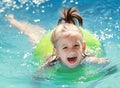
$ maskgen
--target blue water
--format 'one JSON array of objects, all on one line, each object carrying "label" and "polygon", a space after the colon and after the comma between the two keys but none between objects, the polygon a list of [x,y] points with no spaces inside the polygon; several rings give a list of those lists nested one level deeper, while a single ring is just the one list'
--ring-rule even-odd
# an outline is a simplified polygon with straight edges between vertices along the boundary
[{"label": "blue water", "polygon": [[[120,87],[119,82],[120,84],[120,0],[0,0],[0,88],[118,88]],[[36,25],[38,25],[46,29],[46,30],[50,30],[54,28],[56,26],[57,22],[57,21],[60,16],[59,10],[64,8],[64,6],[69,7],[74,6],[79,10],[81,15],[83,18],[83,27],[89,29],[100,41],[103,44],[106,54],[105,58],[107,58],[112,62],[104,68],[102,69],[108,69],[108,75],[106,76],[100,77],[94,80],[86,81],[88,82],[76,81],[65,81],[67,82],[62,81],[62,80],[58,82],[51,80],[34,80],[33,78],[33,74],[39,65],[35,60],[35,56],[33,54],[34,47],[28,37],[23,34],[15,28],[10,25],[5,17],[9,14],[14,14],[15,18],[22,21],[26,21]]]}]

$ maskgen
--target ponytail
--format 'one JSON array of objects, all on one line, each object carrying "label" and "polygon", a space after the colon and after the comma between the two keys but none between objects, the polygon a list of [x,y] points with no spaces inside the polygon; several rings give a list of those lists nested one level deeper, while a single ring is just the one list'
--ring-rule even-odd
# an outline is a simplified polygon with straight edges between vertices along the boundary
[{"label": "ponytail", "polygon": [[83,23],[82,17],[78,14],[78,13],[77,9],[73,7],[69,8],[67,11],[65,7],[64,10],[62,12],[63,17],[62,17],[58,20],[58,24],[61,24],[63,20],[65,23],[71,23],[75,25],[77,25],[77,21],[81,27]]}]

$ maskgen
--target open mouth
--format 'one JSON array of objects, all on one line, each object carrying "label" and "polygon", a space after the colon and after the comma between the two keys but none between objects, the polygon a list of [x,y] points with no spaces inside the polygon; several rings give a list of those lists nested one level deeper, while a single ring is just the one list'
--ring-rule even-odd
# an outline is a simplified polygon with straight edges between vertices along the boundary
[{"label": "open mouth", "polygon": [[68,57],[67,59],[69,63],[73,64],[74,63],[77,61],[77,57]]}]

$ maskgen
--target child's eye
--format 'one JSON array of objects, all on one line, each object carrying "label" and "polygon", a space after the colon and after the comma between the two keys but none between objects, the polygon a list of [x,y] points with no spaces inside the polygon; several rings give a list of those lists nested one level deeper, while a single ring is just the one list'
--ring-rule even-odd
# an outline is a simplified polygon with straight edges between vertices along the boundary
[{"label": "child's eye", "polygon": [[79,44],[75,44],[74,47],[79,47],[80,45]]},{"label": "child's eye", "polygon": [[63,47],[63,49],[67,49],[69,47]]}]

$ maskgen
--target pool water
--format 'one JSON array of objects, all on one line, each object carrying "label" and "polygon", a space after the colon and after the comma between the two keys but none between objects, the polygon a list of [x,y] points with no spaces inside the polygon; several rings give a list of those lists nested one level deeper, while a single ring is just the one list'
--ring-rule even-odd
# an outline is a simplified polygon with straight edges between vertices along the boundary
[{"label": "pool water", "polygon": [[[0,0],[0,88],[118,88],[120,87],[119,82],[120,84],[120,0],[85,0],[33,0]],[[58,18],[61,16],[59,12],[60,9],[63,9],[63,7],[72,7],[70,6],[75,6],[80,12],[80,13],[83,18],[83,27],[90,30],[99,40],[102,44],[104,48],[104,50],[106,54],[105,58],[109,59],[111,62],[107,66],[103,67],[103,66],[93,67],[87,70],[85,74],[88,74],[93,75],[93,79],[92,77],[91,80],[84,81],[76,78],[78,75],[76,73],[73,75],[76,75],[75,79],[69,80],[70,73],[66,78],[66,75],[62,75],[64,79],[60,79],[62,73],[60,70],[56,73],[58,77],[53,79],[50,77],[48,77],[52,79],[35,79],[33,77],[34,73],[40,64],[35,61],[35,57],[33,53],[35,47],[31,42],[27,36],[26,36],[18,30],[10,25],[6,18],[6,16],[10,14],[14,14],[14,15],[17,20],[26,21],[33,24],[38,25],[42,27],[47,30],[51,30],[52,29],[56,26]],[[94,78],[95,75],[93,74],[98,74],[99,76]],[[80,76],[82,77],[78,77],[79,78],[86,77],[84,76]],[[97,71],[102,73],[94,73],[97,72]],[[90,66],[92,65],[88,65],[86,66]]]}]

